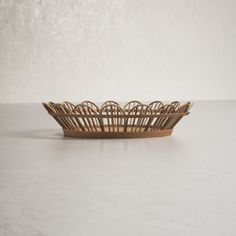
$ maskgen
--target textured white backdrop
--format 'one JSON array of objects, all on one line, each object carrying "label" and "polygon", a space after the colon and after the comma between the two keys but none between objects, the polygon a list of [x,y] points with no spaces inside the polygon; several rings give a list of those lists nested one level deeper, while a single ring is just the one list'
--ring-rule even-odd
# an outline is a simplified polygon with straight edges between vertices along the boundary
[{"label": "textured white backdrop", "polygon": [[58,0],[0,0],[0,102],[39,102],[43,100],[70,100],[77,101],[85,99],[100,101],[107,99],[127,100],[132,99],[150,100],[155,99],[188,99],[192,100],[215,99],[236,99],[236,0],[211,0],[207,1],[185,0]]}]

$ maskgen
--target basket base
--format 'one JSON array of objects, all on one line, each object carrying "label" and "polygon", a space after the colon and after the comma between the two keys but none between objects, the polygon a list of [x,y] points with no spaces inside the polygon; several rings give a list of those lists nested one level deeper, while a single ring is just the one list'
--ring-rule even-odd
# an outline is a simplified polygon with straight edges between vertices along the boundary
[{"label": "basket base", "polygon": [[139,132],[91,132],[81,131],[83,132],[73,130],[63,129],[64,135],[64,136],[69,137],[79,138],[94,139],[99,138],[97,139],[105,138],[109,139],[122,138],[142,138],[159,137],[170,136],[172,133],[172,129],[164,130],[151,131]]}]

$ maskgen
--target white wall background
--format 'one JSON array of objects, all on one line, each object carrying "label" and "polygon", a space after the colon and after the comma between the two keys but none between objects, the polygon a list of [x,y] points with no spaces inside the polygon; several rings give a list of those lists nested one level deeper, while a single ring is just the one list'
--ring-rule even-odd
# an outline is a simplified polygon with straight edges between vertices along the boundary
[{"label": "white wall background", "polygon": [[0,102],[40,102],[44,100],[53,100],[57,101],[66,100],[78,101],[86,99],[91,99],[95,101],[102,101],[106,99],[115,99],[123,101],[136,98],[143,100],[161,99],[168,100],[174,99],[191,100],[218,99],[236,99],[236,0],[230,0],[86,0],[0,0]]}]

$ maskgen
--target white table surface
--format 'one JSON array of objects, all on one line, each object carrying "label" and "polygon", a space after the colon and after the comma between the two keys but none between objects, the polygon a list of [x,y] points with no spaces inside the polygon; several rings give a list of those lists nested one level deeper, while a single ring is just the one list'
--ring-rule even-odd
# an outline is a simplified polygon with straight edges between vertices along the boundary
[{"label": "white table surface", "polygon": [[142,139],[96,140],[84,140],[63,138],[60,128],[40,104],[0,105],[0,235],[15,236],[120,236],[211,236],[231,236],[236,235],[236,102],[195,102],[190,115],[184,118],[176,127],[171,137]]}]

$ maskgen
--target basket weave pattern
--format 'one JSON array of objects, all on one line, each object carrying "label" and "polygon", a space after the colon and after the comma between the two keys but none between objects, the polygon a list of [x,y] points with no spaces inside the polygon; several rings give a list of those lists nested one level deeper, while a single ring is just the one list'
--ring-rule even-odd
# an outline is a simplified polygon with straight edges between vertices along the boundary
[{"label": "basket weave pattern", "polygon": [[84,101],[79,104],[75,105],[69,102],[55,103],[52,102],[42,103],[45,108],[48,112],[59,124],[62,128],[65,136],[85,138],[116,138],[149,137],[166,136],[171,134],[174,127],[180,120],[184,116],[189,114],[189,110],[191,106],[190,102],[181,105],[178,101],[166,104],[159,101],[155,101],[148,104],[144,104],[138,101],[130,101],[122,107],[116,101],[107,101],[99,107],[94,103],[90,101]]}]

